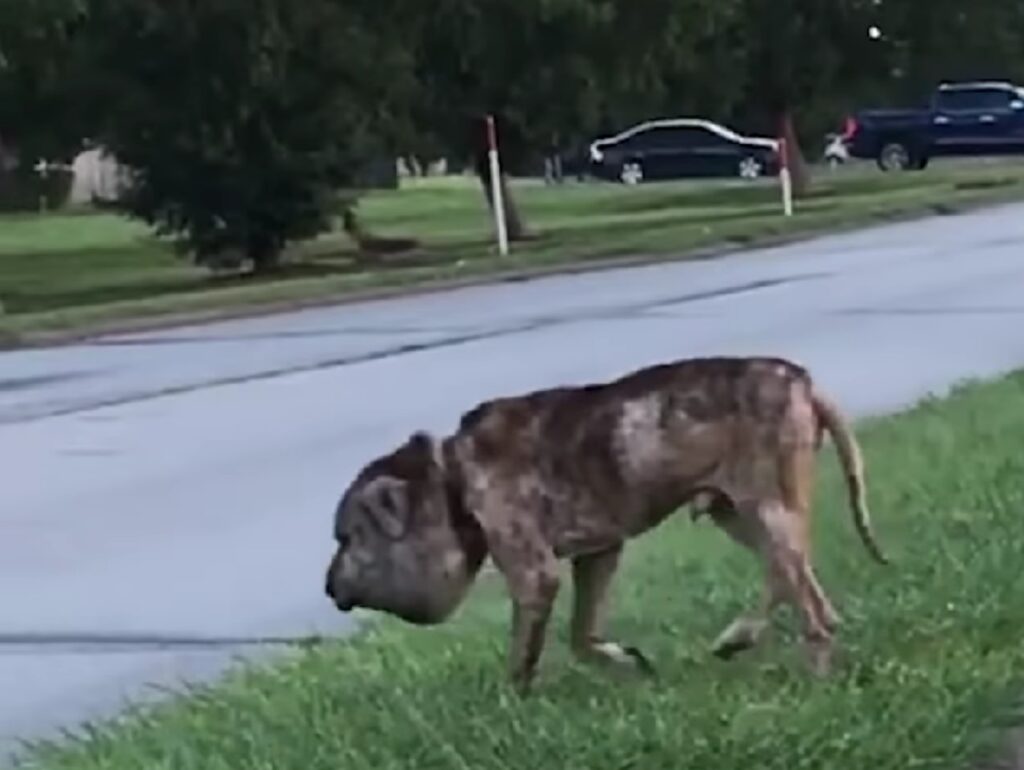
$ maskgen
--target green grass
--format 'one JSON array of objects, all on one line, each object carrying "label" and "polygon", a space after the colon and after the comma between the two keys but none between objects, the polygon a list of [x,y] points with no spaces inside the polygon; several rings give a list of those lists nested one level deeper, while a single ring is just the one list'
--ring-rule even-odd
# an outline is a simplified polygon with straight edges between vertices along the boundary
[{"label": "green grass", "polygon": [[417,768],[621,770],[627,768],[761,769],[840,768],[964,768],[998,748],[999,730],[1016,717],[1024,678],[1024,646],[1021,642],[1024,550],[1020,516],[1024,506],[1024,376],[1023,371],[1002,381],[966,386],[945,400],[928,400],[906,414],[860,423],[877,531],[896,564],[882,569],[870,561],[854,534],[831,449],[821,465],[815,536],[818,573],[845,620],[837,669],[828,682],[806,676],[793,637],[792,619],[784,615],[764,648],[726,665],[710,658],[706,646],[736,612],[756,601],[759,583],[753,559],[712,528],[680,517],[632,543],[615,587],[611,632],[653,654],[661,674],[655,682],[615,676],[573,663],[566,652],[567,590],[562,592],[534,696],[521,702],[505,683],[504,667],[509,611],[501,584],[489,576],[453,622],[429,631],[384,619],[356,641],[332,643],[270,665],[242,669],[221,684],[93,731],[86,742],[40,748],[34,756],[44,770],[171,768],[338,770]]},{"label": "green grass", "polygon": [[352,245],[344,234],[336,231],[295,249],[284,272],[269,278],[213,277],[172,254],[166,242],[153,238],[144,226],[105,214],[80,213],[0,218],[0,336],[95,328],[134,319],[182,314],[218,314],[227,310],[322,300],[371,289],[388,288],[635,255],[678,258],[707,247],[749,245],[771,239],[825,231],[982,202],[1024,198],[1024,168],[1014,165],[946,164],[922,173],[888,176],[867,167],[835,174],[820,173],[812,197],[798,203],[796,217],[784,221],[775,183],[691,182],[646,185],[633,189],[607,184],[570,184],[556,189],[526,181],[515,184],[517,200],[538,240],[514,246],[510,258],[498,259],[492,243],[490,219],[477,182],[464,178],[417,180],[400,191],[371,194],[360,206],[367,223],[374,233],[420,236],[425,246],[413,260],[369,267],[356,260]]}]

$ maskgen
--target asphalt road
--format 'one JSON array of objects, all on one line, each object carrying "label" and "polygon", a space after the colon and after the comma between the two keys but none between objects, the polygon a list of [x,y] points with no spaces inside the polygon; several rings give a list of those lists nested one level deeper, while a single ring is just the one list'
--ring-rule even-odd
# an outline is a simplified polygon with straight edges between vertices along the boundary
[{"label": "asphalt road", "polygon": [[333,504],[357,466],[420,428],[448,431],[461,413],[483,398],[550,385],[613,377],[639,365],[696,354],[780,353],[804,362],[849,411],[860,415],[892,410],[968,377],[993,375],[1024,364],[1024,209],[1013,206],[835,237],[718,260],[593,273],[100,340],[93,343],[0,354],[0,747],[112,713],[127,699],[148,697],[149,685],[213,676],[245,648],[225,638],[341,631],[347,620],[332,610],[322,592]]}]

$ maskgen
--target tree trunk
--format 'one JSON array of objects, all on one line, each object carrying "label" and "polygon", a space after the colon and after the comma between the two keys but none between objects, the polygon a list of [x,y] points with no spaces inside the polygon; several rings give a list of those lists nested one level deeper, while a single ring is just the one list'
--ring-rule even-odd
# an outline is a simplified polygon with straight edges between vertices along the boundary
[{"label": "tree trunk", "polygon": [[250,241],[246,251],[252,265],[252,273],[258,275],[266,275],[276,271],[281,267],[280,260],[283,251],[282,247],[271,239],[255,239]]},{"label": "tree trunk", "polygon": [[810,176],[806,161],[796,133],[794,117],[791,109],[787,108],[782,111],[780,118],[780,134],[786,143],[794,197],[803,197],[808,193],[810,184]]},{"label": "tree trunk", "polygon": [[[526,226],[513,197],[506,175],[502,174],[499,182],[502,196],[508,240],[512,242],[528,240],[532,237]],[[494,204],[489,161],[486,155],[477,161],[477,174],[482,184],[489,209],[493,216],[494,210]]]}]

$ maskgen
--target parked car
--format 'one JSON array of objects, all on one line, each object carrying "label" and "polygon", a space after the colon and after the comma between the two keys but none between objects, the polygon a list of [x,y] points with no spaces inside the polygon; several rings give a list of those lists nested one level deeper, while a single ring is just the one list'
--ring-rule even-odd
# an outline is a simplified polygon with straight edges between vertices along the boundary
[{"label": "parked car", "polygon": [[778,142],[773,139],[742,136],[716,123],[704,119],[683,118],[649,121],[636,125],[617,135],[593,141],[589,149],[591,173],[596,177],[631,184],[649,180],[663,180],[693,177],[732,176],[750,179],[777,174],[779,169]]},{"label": "parked car", "polygon": [[971,82],[941,85],[934,91],[927,106],[917,109],[862,110],[854,115],[844,140],[854,158],[874,159],[882,170],[924,169],[932,157],[971,156],[991,156],[1024,154],[1024,88],[1007,82]]}]

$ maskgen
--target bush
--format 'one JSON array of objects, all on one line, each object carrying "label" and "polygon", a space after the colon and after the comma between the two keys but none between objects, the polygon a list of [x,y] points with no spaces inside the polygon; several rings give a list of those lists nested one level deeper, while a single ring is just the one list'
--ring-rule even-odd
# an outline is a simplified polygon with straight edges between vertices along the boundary
[{"label": "bush", "polygon": [[377,2],[267,0],[254,5],[248,0],[222,0],[216,3],[153,3],[149,0],[127,0],[96,4],[89,18],[93,71],[89,78],[94,101],[108,106],[95,138],[134,173],[117,207],[174,239],[178,247],[201,264],[218,264],[226,255],[236,262],[239,254],[257,270],[274,268],[288,243],[311,238],[330,229],[339,190],[354,187],[367,159],[391,155],[381,127],[397,109],[392,93],[408,72],[403,51],[390,51],[366,16],[376,12]]},{"label": "bush", "polygon": [[0,212],[14,213],[38,211],[40,207],[40,200],[45,198],[47,209],[57,209],[66,206],[70,196],[74,175],[70,169],[50,169],[45,178],[30,169],[17,169],[5,172],[0,171]]}]

